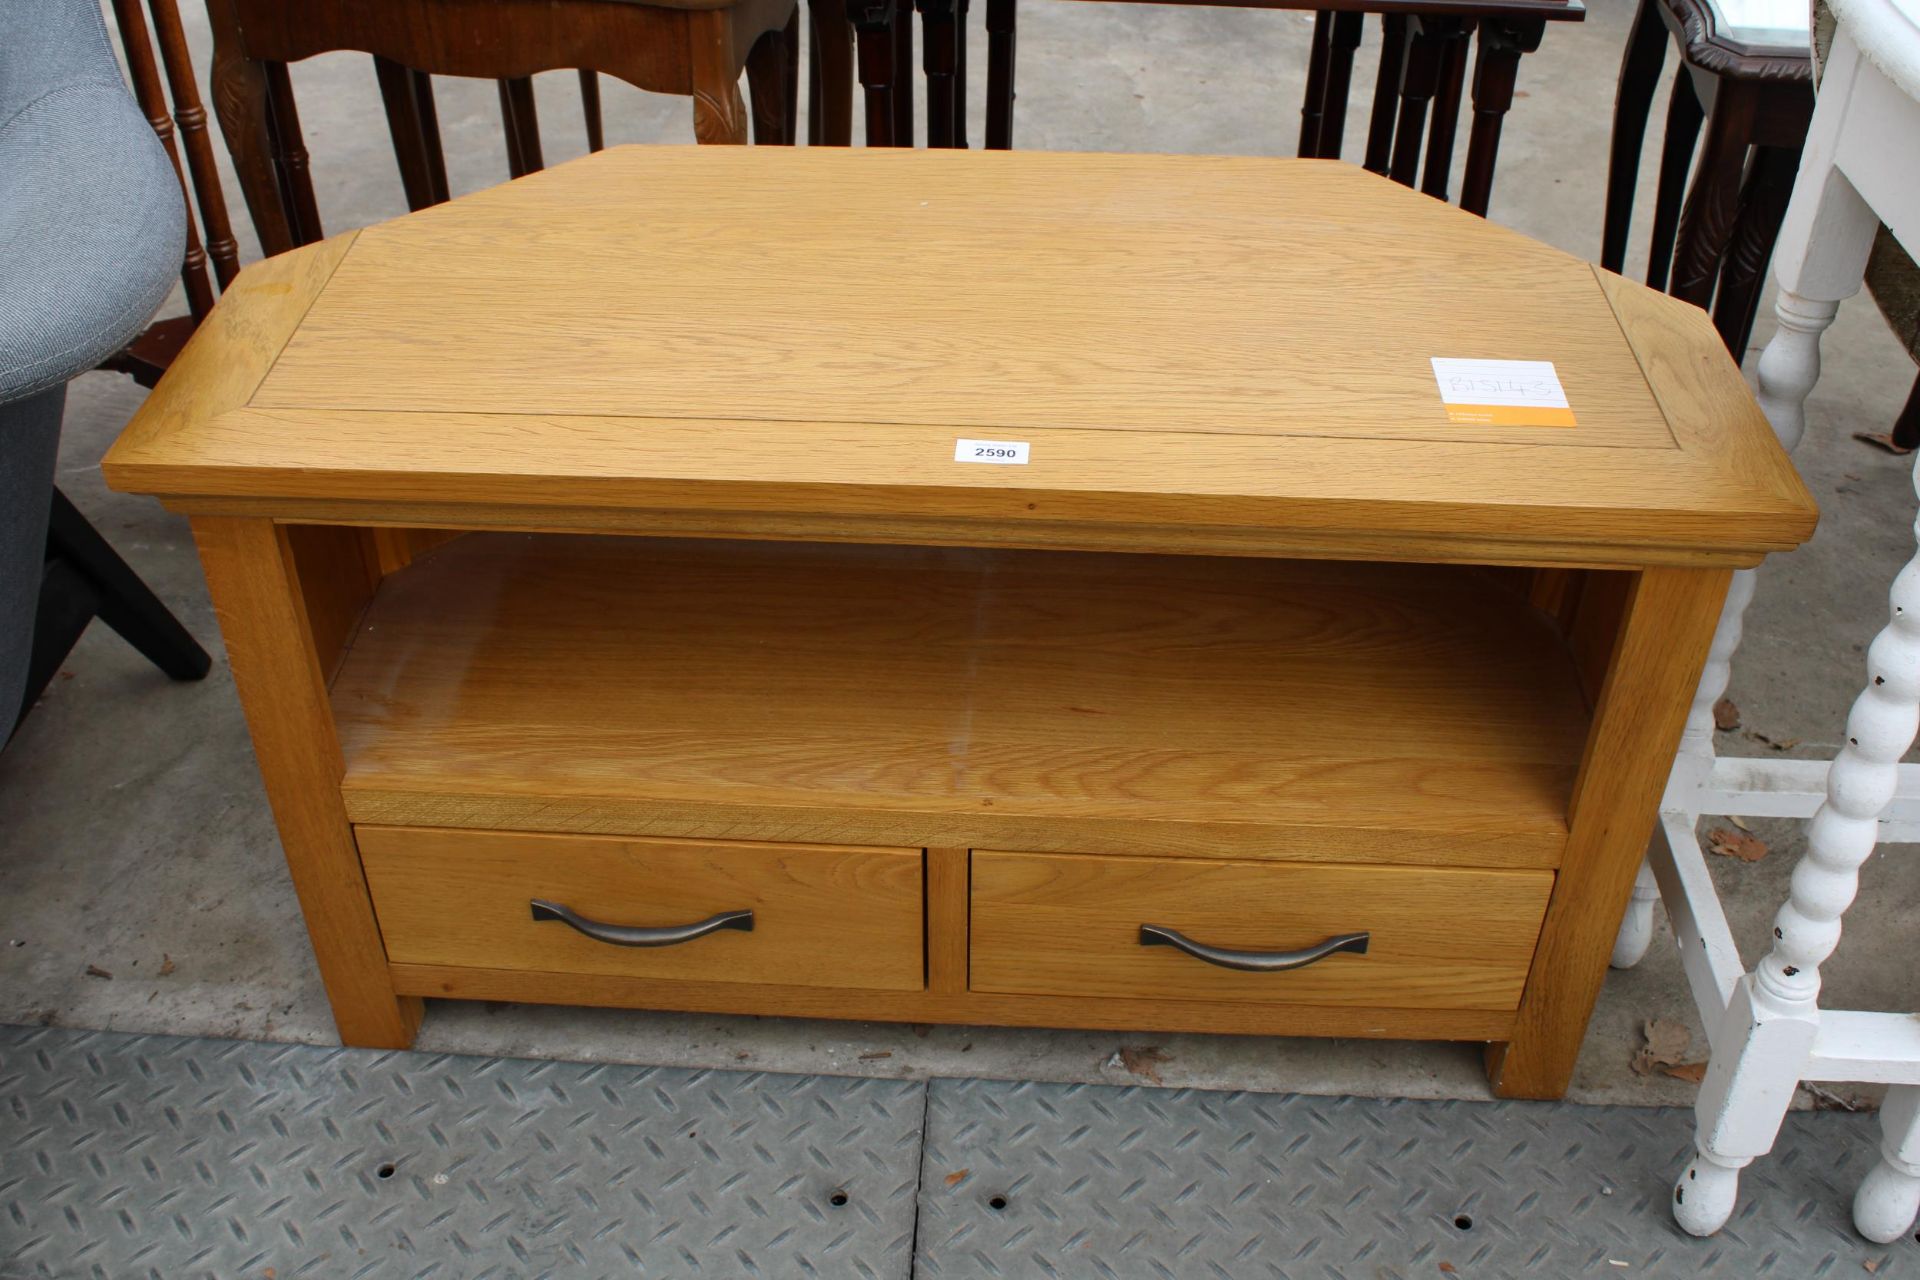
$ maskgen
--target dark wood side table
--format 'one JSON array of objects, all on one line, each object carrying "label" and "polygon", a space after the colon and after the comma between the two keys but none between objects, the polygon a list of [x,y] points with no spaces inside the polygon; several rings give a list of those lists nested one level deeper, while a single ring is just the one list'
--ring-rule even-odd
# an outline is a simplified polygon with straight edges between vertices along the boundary
[{"label": "dark wood side table", "polygon": [[[1757,6],[1738,0],[1642,0],[1625,49],[1616,101],[1601,263],[1614,272],[1623,266],[1639,158],[1649,110],[1669,39],[1679,48],[1683,67],[1669,103],[1648,269],[1647,283],[1714,312],[1715,325],[1735,355],[1745,349],[1771,253],[1798,166],[1813,103],[1807,31],[1764,24]],[[1682,207],[1680,197],[1704,118],[1707,132],[1693,182]]]}]

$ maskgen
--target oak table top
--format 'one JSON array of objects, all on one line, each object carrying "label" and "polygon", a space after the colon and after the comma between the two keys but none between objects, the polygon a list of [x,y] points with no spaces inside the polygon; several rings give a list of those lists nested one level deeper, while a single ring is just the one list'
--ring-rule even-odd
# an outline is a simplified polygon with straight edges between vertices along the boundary
[{"label": "oak table top", "polygon": [[[636,147],[619,148],[257,264],[245,271],[104,462],[114,488],[158,494],[179,511],[358,523],[651,532],[1604,566],[1745,565],[1807,537],[1817,512],[1704,314],[1513,232],[1339,162],[1225,157]],[[1573,426],[1452,421],[1433,359],[1552,362]],[[957,440],[1023,443],[1025,463],[979,466],[956,460]]]}]

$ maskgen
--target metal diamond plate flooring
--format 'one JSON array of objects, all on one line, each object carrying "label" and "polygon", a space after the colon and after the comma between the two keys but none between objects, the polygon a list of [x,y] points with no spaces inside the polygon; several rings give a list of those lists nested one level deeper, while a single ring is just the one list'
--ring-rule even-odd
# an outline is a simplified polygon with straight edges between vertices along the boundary
[{"label": "metal diamond plate flooring", "polygon": [[1876,1154],[1872,1117],[1824,1113],[1793,1116],[1772,1157],[1751,1167],[1739,1215],[1713,1241],[1695,1241],[1674,1227],[1666,1206],[1672,1178],[1691,1152],[1688,1111],[1530,1103],[1427,1102],[958,1081],[934,1089],[929,1117],[917,1250],[920,1276],[1033,1277],[1367,1280],[1460,1277],[1861,1277],[1916,1274],[1920,1247],[1880,1249],[1853,1234],[1847,1213],[1853,1187]]},{"label": "metal diamond plate flooring", "polygon": [[916,1083],[341,1050],[228,1041],[2,1028],[0,1048],[0,1277],[370,1279],[374,1277],[691,1276],[896,1280],[908,1274],[926,1090]]},{"label": "metal diamond plate flooring", "polygon": [[1687,1112],[1545,1104],[1429,1103],[977,1081],[910,1082],[607,1066],[0,1027],[0,1276],[160,1280],[418,1277],[990,1277],[1109,1280],[1409,1280],[1413,1277],[1920,1277],[1920,1241],[1877,1247],[1852,1234],[1846,1207],[1878,1135],[1872,1116],[1795,1114],[1773,1156],[1752,1166],[1736,1220],[1713,1241],[1694,1241],[1674,1229],[1664,1201],[1690,1138]]}]

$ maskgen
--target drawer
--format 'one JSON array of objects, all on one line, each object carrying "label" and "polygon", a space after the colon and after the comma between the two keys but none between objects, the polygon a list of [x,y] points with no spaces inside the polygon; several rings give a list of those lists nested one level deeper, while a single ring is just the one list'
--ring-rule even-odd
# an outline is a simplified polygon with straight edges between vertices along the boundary
[{"label": "drawer", "polygon": [[[356,838],[390,962],[686,980],[870,989],[920,990],[924,984],[921,850],[616,838],[361,825]],[[535,919],[536,899],[575,913],[584,929],[679,929],[696,937],[647,935],[642,946],[597,939],[559,918]],[[751,911],[751,920],[713,919]]]},{"label": "drawer", "polygon": [[[1231,862],[975,851],[971,857],[970,986],[975,992],[1417,1008],[1516,1009],[1554,878],[1550,871]],[[1195,956],[1169,941],[1143,945],[1143,926],[1176,932],[1196,949],[1286,957],[1295,967],[1248,971],[1222,965],[1245,955]],[[1367,937],[1314,959],[1308,955],[1333,939],[1362,932]]]}]

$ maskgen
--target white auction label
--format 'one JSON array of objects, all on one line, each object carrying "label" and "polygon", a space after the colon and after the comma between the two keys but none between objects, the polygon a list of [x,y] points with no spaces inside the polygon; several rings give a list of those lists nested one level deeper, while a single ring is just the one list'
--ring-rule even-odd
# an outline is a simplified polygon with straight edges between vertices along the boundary
[{"label": "white auction label", "polygon": [[1552,361],[1461,359],[1433,357],[1431,363],[1445,411],[1450,422],[1480,425],[1573,427],[1577,423]]},{"label": "white auction label", "polygon": [[1029,461],[1029,442],[962,439],[958,439],[955,446],[954,461],[961,462],[1014,465],[1026,465]]}]

